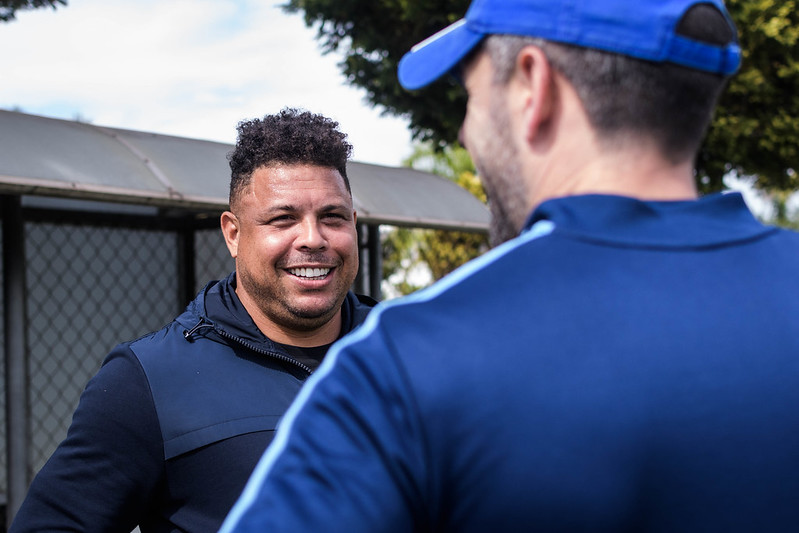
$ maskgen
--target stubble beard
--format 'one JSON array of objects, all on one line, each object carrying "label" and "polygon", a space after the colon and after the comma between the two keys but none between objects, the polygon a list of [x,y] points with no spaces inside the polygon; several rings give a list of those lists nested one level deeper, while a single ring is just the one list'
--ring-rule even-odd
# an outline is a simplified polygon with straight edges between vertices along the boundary
[{"label": "stubble beard", "polygon": [[274,287],[268,286],[258,281],[246,271],[239,270],[239,276],[242,286],[248,292],[263,315],[272,322],[282,327],[296,331],[308,332],[319,329],[333,319],[340,308],[346,295],[346,290],[341,291],[337,298],[326,306],[309,309],[295,305],[292,301],[292,296],[281,290],[279,284]]},{"label": "stubble beard", "polygon": [[518,152],[509,135],[510,122],[504,109],[499,102],[499,98],[492,99],[490,120],[492,131],[486,133],[483,153],[484,157],[475,156],[475,165],[483,183],[486,194],[489,200],[488,204],[491,214],[491,220],[489,228],[489,243],[494,247],[516,237],[519,233],[528,215],[528,208],[526,204],[527,191],[519,162]]}]

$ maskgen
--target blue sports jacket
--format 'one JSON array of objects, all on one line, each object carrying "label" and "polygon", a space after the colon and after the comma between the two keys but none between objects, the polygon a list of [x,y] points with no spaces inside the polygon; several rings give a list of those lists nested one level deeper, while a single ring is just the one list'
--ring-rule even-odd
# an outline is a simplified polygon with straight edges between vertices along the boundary
[{"label": "blue sports jacket", "polygon": [[[235,294],[233,273],[225,280],[209,284],[178,318],[159,331],[117,346],[85,389],[66,438],[34,480],[28,494],[11,527],[11,531],[77,531],[130,532],[137,524],[143,533],[175,531],[215,532],[244,486],[252,470],[271,439],[278,419],[282,416],[310,372],[259,331]],[[362,323],[374,302],[349,292],[343,306],[342,335]]]},{"label": "blue sports jacket", "polygon": [[757,223],[736,193],[682,202],[646,202],[624,197],[593,195],[555,199],[539,205],[521,236],[495,249],[426,290],[379,306],[360,329],[336,344],[289,411],[273,443],[223,527],[222,532],[405,532],[412,531],[705,532],[799,531],[799,235]]}]

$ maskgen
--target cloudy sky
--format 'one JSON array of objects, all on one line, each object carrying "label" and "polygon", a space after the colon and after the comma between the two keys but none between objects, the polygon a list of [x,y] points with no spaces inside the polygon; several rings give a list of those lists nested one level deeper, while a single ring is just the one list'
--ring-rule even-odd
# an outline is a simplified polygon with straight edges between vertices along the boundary
[{"label": "cloudy sky", "polygon": [[47,8],[18,13],[16,21],[0,25],[0,49],[4,60],[0,72],[0,108],[59,118],[85,120],[98,125],[125,128],[233,143],[236,125],[241,119],[259,117],[290,105],[322,113],[338,121],[354,147],[353,160],[396,166],[410,153],[411,143],[406,120],[384,116],[364,102],[364,91],[346,85],[337,65],[338,55],[322,56],[313,30],[305,27],[300,14],[287,15],[278,7],[280,0],[68,0],[68,5],[54,10]]}]

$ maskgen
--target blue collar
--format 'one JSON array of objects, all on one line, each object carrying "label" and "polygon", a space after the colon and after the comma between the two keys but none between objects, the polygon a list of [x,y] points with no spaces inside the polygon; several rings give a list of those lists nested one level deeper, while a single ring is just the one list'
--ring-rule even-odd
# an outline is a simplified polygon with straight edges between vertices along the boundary
[{"label": "blue collar", "polygon": [[628,197],[596,194],[552,199],[541,204],[529,217],[524,229],[541,220],[548,220],[554,223],[556,232],[563,232],[580,239],[623,246],[648,247],[710,247],[759,238],[778,230],[762,224],[755,219],[746,206],[740,193],[711,194],[697,200],[675,201],[643,201]]}]

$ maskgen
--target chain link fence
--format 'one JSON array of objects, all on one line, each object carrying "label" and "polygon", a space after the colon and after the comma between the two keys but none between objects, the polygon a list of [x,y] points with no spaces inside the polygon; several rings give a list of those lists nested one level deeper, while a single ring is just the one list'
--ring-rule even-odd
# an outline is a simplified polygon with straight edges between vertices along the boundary
[{"label": "chain link fence", "polygon": [[[24,232],[28,348],[27,352],[29,399],[29,480],[42,467],[66,433],[80,396],[87,382],[97,371],[107,353],[119,342],[134,339],[148,332],[159,329],[174,318],[187,303],[180,301],[180,276],[178,254],[178,231],[97,223],[48,221],[25,221]],[[194,249],[195,293],[210,280],[226,276],[234,266],[219,229],[194,230]],[[0,398],[0,504],[6,504],[8,486],[6,402],[5,391]],[[0,383],[5,383],[4,310],[0,310]]]},{"label": "chain link fence", "polygon": [[195,293],[204,287],[208,281],[220,279],[230,273],[234,268],[235,264],[228,251],[220,228],[196,231],[194,240],[196,257],[195,265],[196,279]]},{"label": "chain link fence", "polygon": [[175,237],[165,232],[127,230],[107,228],[64,226],[52,224],[27,224],[25,237],[27,262],[26,278],[27,290],[32,461],[29,467],[38,472],[63,436],[79,396],[89,378],[97,371],[104,356],[115,344],[161,326],[173,316],[176,308],[177,280]]}]

